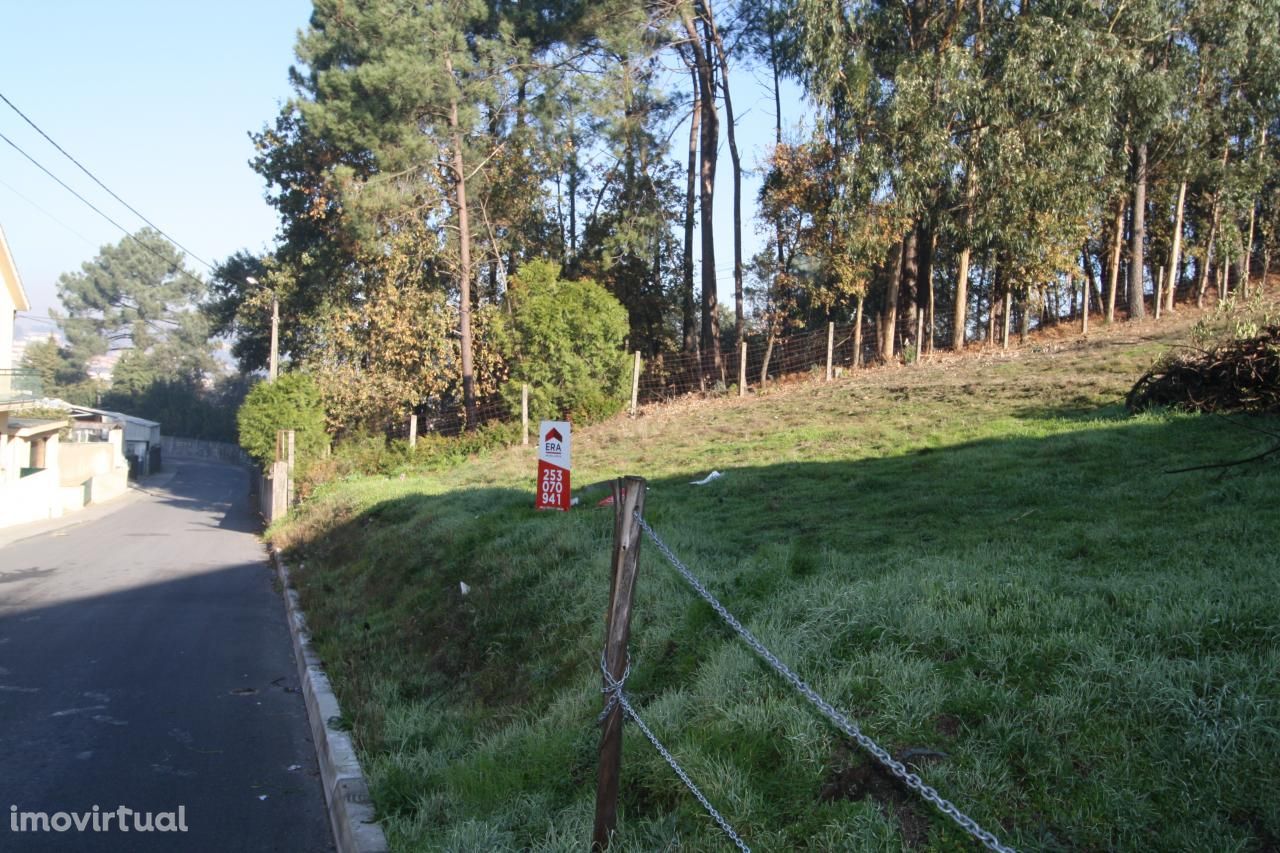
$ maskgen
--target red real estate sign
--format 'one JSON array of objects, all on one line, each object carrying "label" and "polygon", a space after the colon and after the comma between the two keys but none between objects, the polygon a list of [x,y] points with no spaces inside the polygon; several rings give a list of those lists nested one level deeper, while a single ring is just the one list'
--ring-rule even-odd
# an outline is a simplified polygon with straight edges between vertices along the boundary
[{"label": "red real estate sign", "polygon": [[566,511],[570,508],[570,452],[571,434],[569,422],[542,421],[539,432],[536,509],[554,509]]}]

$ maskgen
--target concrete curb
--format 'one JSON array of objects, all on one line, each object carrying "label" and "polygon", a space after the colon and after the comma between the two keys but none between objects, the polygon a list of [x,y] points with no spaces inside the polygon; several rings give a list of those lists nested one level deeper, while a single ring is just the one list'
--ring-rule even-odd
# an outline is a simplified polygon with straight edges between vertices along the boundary
[{"label": "concrete curb", "polygon": [[292,587],[288,570],[278,552],[272,549],[271,553],[281,585],[301,686],[310,724],[337,853],[387,853],[388,847],[384,832],[376,822],[368,787],[349,735],[337,727],[340,717],[340,708],[329,681],[312,646],[297,592]]}]

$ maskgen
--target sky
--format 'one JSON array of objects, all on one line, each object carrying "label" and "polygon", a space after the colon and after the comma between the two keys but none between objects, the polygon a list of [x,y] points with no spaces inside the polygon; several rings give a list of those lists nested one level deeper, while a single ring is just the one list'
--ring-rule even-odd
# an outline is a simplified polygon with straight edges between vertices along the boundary
[{"label": "sky", "polygon": [[[247,164],[254,154],[249,134],[271,123],[292,93],[287,78],[298,31],[307,25],[311,0],[229,0],[200,4],[162,0],[0,0],[6,39],[0,54],[0,93],[123,200],[202,260],[214,265],[242,248],[259,254],[270,249],[279,224],[274,211],[264,200],[265,183]],[[93,258],[102,246],[119,242],[125,234],[58,184],[11,145],[0,138],[0,222],[36,316],[58,307],[56,279]],[[0,101],[0,132],[130,233],[146,225],[61,154],[9,106]],[[732,81],[744,167],[758,167],[773,139],[773,97],[760,76],[739,69]],[[732,176],[723,128],[715,212],[719,299],[732,302]],[[760,246],[753,222],[759,170],[744,179],[744,261]],[[21,316],[19,330],[31,334],[50,326]],[[687,126],[673,132],[673,151],[678,157],[687,139]],[[201,262],[188,260],[192,271],[208,274]],[[799,96],[791,90],[785,102],[796,105]]]}]

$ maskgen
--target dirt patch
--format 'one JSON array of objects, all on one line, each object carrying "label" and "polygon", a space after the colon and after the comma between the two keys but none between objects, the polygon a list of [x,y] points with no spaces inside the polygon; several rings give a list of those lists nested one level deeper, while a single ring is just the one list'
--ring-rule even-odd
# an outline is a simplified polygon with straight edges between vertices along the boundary
[{"label": "dirt patch", "polygon": [[[820,790],[819,802],[872,800],[882,812],[896,821],[906,849],[918,849],[927,841],[930,821],[925,813],[928,807],[918,796],[887,769],[872,759],[863,757],[850,746],[842,746],[832,761],[832,770]],[[899,756],[899,760],[908,760],[914,765],[926,760],[938,760],[945,755],[931,750],[906,750],[918,756]]]}]

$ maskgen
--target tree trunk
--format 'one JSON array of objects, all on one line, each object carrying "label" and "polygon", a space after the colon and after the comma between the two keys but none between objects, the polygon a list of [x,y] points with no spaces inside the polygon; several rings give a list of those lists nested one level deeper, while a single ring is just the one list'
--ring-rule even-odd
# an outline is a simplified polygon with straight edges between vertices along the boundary
[{"label": "tree trunk", "polygon": [[767,380],[769,364],[776,339],[776,335],[771,327],[769,332],[766,349],[763,359],[760,377],[760,386],[763,388]]},{"label": "tree trunk", "polygon": [[[909,313],[904,313],[902,318],[906,325],[903,337],[908,338],[915,335],[915,321],[919,303],[916,292],[919,275],[919,227],[913,227],[907,236],[904,243],[903,262],[901,274],[900,297],[904,303],[903,308],[911,307]],[[918,354],[918,340],[916,349]]]},{"label": "tree trunk", "polygon": [[734,263],[735,309],[735,340],[739,345],[744,337],[744,288],[743,284],[741,195],[742,191],[742,167],[735,135],[735,120],[730,91],[730,75],[727,54],[721,37],[714,22],[710,0],[705,4],[706,20],[715,46],[721,73],[721,82],[726,112],[726,132],[731,158],[733,181]]},{"label": "tree trunk", "polygon": [[1145,217],[1147,174],[1147,145],[1144,141],[1137,146],[1136,153],[1134,197],[1132,212],[1132,224],[1130,270],[1128,297],[1129,307],[1129,319],[1134,320],[1143,320],[1146,314],[1144,292],[1145,242]]},{"label": "tree trunk", "polygon": [[1004,289],[1002,325],[1003,323],[1002,345],[1002,349],[1008,350],[1009,344],[1009,338],[1011,330],[1012,294],[1006,281]]},{"label": "tree trunk", "polygon": [[1087,323],[1091,300],[1095,285],[1095,273],[1088,249],[1087,240],[1082,247],[1082,267],[1085,275],[1084,282],[1085,287],[1083,297],[1083,311],[1085,331],[1087,332]]},{"label": "tree trunk", "polygon": [[881,360],[887,363],[893,360],[895,350],[894,343],[897,321],[897,309],[905,248],[906,237],[893,247],[892,253],[894,257],[890,274],[887,279],[885,296],[880,319],[880,342],[879,351]]},{"label": "tree trunk", "polygon": [[681,15],[693,54],[702,111],[700,134],[700,216],[702,309],[701,326],[701,349],[705,359],[709,354],[716,375],[723,382],[723,361],[721,352],[717,303],[713,206],[718,149],[719,120],[715,105],[715,87],[710,58],[688,7],[682,7]]},{"label": "tree trunk", "polygon": [[1209,280],[1217,234],[1220,212],[1218,202],[1215,195],[1211,212],[1211,222],[1208,240],[1203,259],[1201,260],[1200,281],[1197,293],[1197,308],[1202,308]]},{"label": "tree trunk", "polygon": [[691,63],[690,69],[694,98],[690,121],[685,208],[682,278],[682,316],[683,348],[685,352],[695,352],[698,348],[698,333],[694,292],[693,243],[697,189],[698,148],[701,117],[701,101],[697,75]]},{"label": "tree trunk", "polygon": [[1112,257],[1108,273],[1108,286],[1105,321],[1108,325],[1114,322],[1117,287],[1121,257],[1124,226],[1124,217],[1126,209],[1126,200],[1122,197],[1118,202],[1116,215],[1114,221]]},{"label": "tree trunk", "polygon": [[569,121],[569,141],[570,145],[569,158],[568,192],[569,196],[569,232],[568,237],[569,249],[566,268],[571,270],[577,265],[577,221],[576,210],[579,175],[578,150],[574,117],[570,112]]},{"label": "tree trunk", "polygon": [[[459,298],[461,363],[466,431],[474,431],[477,426],[477,403],[473,368],[470,282],[471,276],[471,239],[466,191],[466,178],[461,129],[459,123],[457,99],[451,99],[449,117],[454,177],[455,201],[458,215],[460,268],[459,275]],[[451,59],[446,52],[445,59],[446,72],[452,77],[453,68]]]},{"label": "tree trunk", "polygon": [[1176,291],[1181,279],[1181,256],[1183,223],[1187,186],[1187,182],[1184,178],[1180,183],[1175,210],[1173,236],[1169,262],[1169,275],[1165,298],[1165,312],[1172,312],[1174,308]]},{"label": "tree trunk", "polygon": [[853,368],[862,367],[863,313],[865,296],[861,293],[856,296],[856,307],[854,324],[853,343]]},{"label": "tree trunk", "polygon": [[988,306],[988,317],[986,341],[988,346],[995,346],[997,308],[996,297],[999,277],[998,272],[992,270],[991,255],[989,251],[984,262],[983,275],[987,285],[986,291]]},{"label": "tree trunk", "polygon": [[930,231],[927,247],[928,261],[922,264],[922,284],[925,288],[926,298],[926,326],[927,332],[923,345],[926,352],[932,354],[936,329],[935,324],[935,297],[932,272],[936,251],[938,236],[936,232]]}]

